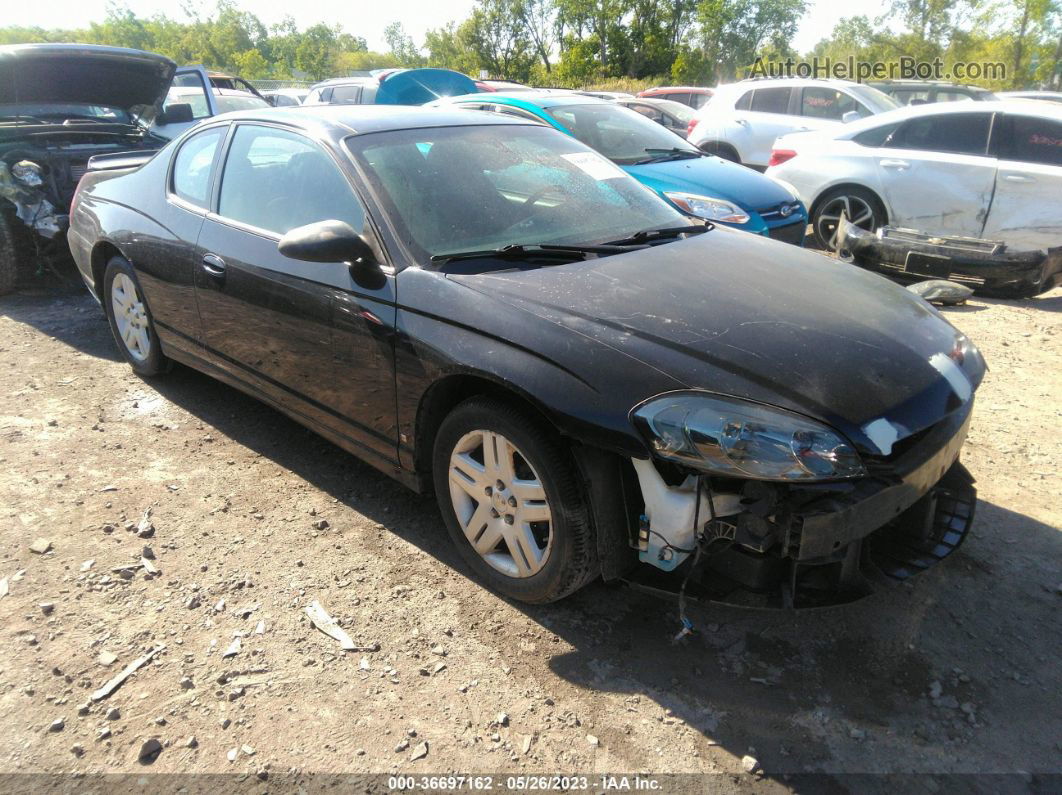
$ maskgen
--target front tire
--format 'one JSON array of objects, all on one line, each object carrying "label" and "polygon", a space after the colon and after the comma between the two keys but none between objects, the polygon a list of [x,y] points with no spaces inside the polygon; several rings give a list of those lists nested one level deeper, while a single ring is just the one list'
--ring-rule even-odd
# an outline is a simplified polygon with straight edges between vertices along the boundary
[{"label": "front tire", "polygon": [[886,223],[886,211],[880,200],[872,191],[856,186],[846,186],[829,191],[816,202],[811,221],[816,245],[821,249],[831,251],[836,250],[836,233],[841,214],[847,214],[849,222],[862,229],[873,232]]},{"label": "front tire", "polygon": [[104,305],[112,334],[119,349],[134,371],[142,376],[149,377],[157,375],[168,370],[171,364],[162,352],[152,319],[133,268],[124,258],[116,256],[108,262],[104,277]]},{"label": "front tire", "polygon": [[548,603],[565,597],[584,585],[597,574],[597,560],[588,509],[570,456],[553,434],[532,416],[493,398],[473,398],[459,405],[444,420],[437,434],[433,453],[433,477],[438,504],[451,537],[469,566],[493,589],[510,598],[531,603]]}]

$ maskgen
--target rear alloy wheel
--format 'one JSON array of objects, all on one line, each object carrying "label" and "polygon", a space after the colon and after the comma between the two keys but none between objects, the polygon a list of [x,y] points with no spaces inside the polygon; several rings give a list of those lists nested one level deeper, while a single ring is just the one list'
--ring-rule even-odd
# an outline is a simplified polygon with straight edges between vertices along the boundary
[{"label": "rear alloy wheel", "polygon": [[153,376],[168,369],[169,361],[162,353],[150,314],[133,270],[129,263],[121,257],[113,257],[108,264],[104,276],[105,299],[104,306],[115,341],[134,371],[143,376]]},{"label": "rear alloy wheel", "polygon": [[873,232],[885,223],[885,212],[879,199],[870,191],[856,187],[847,187],[828,192],[817,204],[811,221],[817,246],[824,250],[835,251],[837,246],[837,227],[842,216],[846,216],[850,223],[862,229]]},{"label": "rear alloy wheel", "polygon": [[444,421],[437,436],[434,454],[434,479],[438,502],[450,534],[468,564],[497,591],[521,601],[540,603],[560,599],[585,584],[596,572],[592,538],[585,504],[569,456],[534,419],[504,403],[478,397],[458,406]]}]

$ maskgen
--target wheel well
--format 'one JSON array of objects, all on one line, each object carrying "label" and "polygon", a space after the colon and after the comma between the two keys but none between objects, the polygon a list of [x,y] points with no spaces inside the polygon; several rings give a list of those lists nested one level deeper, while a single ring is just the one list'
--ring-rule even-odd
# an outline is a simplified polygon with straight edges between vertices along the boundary
[{"label": "wheel well", "polygon": [[725,150],[731,153],[734,157],[736,162],[740,163],[741,159],[739,153],[733,145],[720,141],[706,141],[698,145],[702,151],[713,154]]},{"label": "wheel well", "polygon": [[430,473],[433,450],[438,429],[447,415],[459,404],[472,397],[489,396],[502,400],[524,409],[541,420],[545,426],[555,431],[556,427],[545,410],[529,398],[501,384],[480,376],[463,374],[448,376],[434,383],[422,397],[417,414],[415,429],[414,467],[417,473]]},{"label": "wheel well", "polygon": [[857,189],[862,192],[868,193],[878,204],[882,212],[883,219],[883,224],[888,222],[888,211],[884,202],[876,192],[867,186],[857,183],[852,182],[833,185],[819,194],[808,209],[809,221],[813,219],[824,198],[840,189]]},{"label": "wheel well", "polygon": [[112,243],[104,241],[97,244],[93,249],[91,255],[91,266],[94,289],[100,301],[104,302],[103,287],[103,279],[107,264],[114,256],[122,256],[121,251]]}]

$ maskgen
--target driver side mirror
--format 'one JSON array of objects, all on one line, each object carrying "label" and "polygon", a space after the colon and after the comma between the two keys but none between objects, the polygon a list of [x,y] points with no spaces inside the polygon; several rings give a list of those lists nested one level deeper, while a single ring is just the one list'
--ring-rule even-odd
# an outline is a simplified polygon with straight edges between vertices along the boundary
[{"label": "driver side mirror", "polygon": [[842,115],[841,121],[845,124],[857,121],[862,118],[861,114],[857,111],[852,110],[847,112]]},{"label": "driver side mirror", "polygon": [[185,123],[194,121],[192,107],[189,103],[176,103],[168,106],[160,113],[157,122],[159,125],[163,125]]},{"label": "driver side mirror", "polygon": [[325,220],[292,229],[282,237],[278,244],[278,249],[281,254],[289,258],[303,261],[324,263],[347,262],[352,264],[371,265],[377,262],[375,254],[365,238],[346,223],[338,220]]}]

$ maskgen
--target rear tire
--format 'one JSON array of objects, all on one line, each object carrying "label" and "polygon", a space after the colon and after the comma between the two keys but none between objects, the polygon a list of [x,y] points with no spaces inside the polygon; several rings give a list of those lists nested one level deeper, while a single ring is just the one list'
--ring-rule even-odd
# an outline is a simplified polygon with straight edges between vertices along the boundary
[{"label": "rear tire", "polygon": [[19,255],[18,244],[8,214],[0,210],[0,295],[10,294],[15,290],[18,278],[19,262]]},{"label": "rear tire", "polygon": [[109,260],[105,271],[103,285],[103,303],[115,342],[126,360],[138,375],[149,377],[168,371],[171,366],[170,360],[163,354],[150,312],[148,308],[134,270],[128,261],[118,255]]},{"label": "rear tire", "polygon": [[437,434],[433,454],[433,479],[438,503],[449,533],[465,561],[493,590],[513,599],[530,603],[548,603],[570,595],[598,574],[595,542],[587,506],[570,455],[553,433],[534,417],[497,399],[477,397],[460,404],[444,420]]}]

